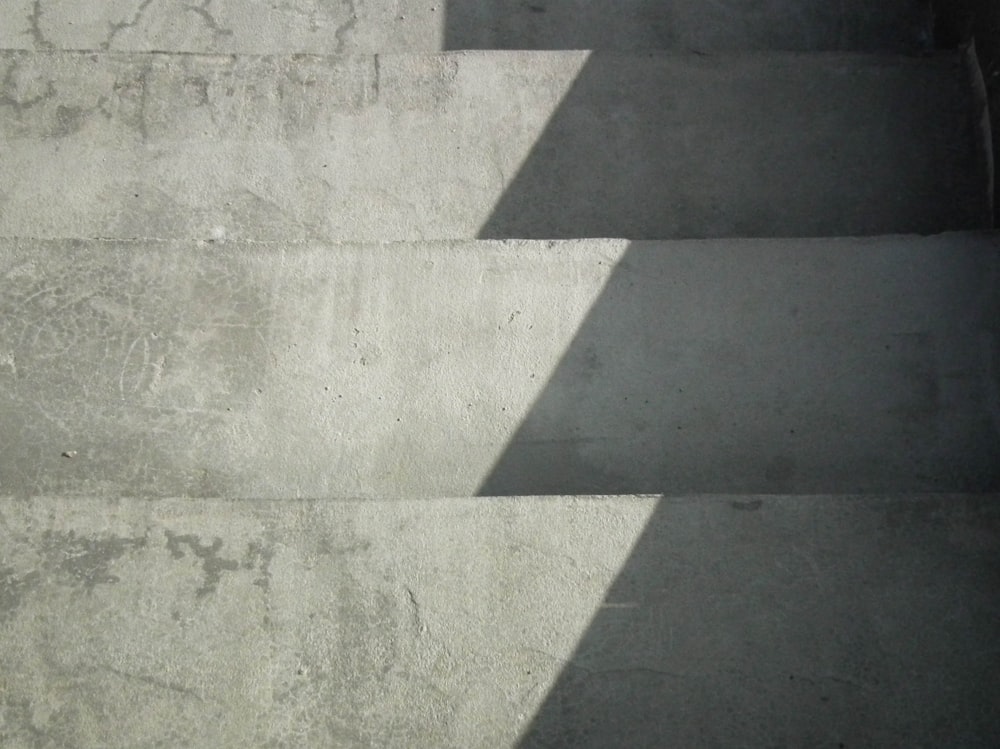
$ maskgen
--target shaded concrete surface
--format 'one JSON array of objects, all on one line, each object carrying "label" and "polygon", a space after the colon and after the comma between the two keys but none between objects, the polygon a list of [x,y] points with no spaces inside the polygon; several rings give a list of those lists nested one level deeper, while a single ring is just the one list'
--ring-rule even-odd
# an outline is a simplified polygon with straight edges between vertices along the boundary
[{"label": "shaded concrete surface", "polygon": [[[973,41],[979,59],[989,103],[994,159],[1000,152],[1000,5],[989,0],[951,0],[946,3],[938,3],[947,6],[953,6],[945,16],[953,26],[958,42],[968,41],[962,35],[966,32]],[[1000,192],[994,189],[994,215],[1000,214]]]},{"label": "shaded concrete surface", "polygon": [[788,746],[847,747],[993,746],[999,730],[1000,504],[998,496],[801,497],[743,496],[660,499],[654,497],[457,499],[435,501],[255,502],[57,498],[0,500],[0,740],[5,748],[54,747],[139,749],[157,746],[221,747]]},{"label": "shaded concrete surface", "polygon": [[822,0],[769,0],[765,3],[742,0],[616,0],[536,0],[532,2],[503,2],[496,0],[352,0],[343,3],[320,0],[126,0],[98,3],[88,0],[6,0],[0,10],[0,47],[34,50],[65,49],[160,50],[223,53],[267,53],[418,52],[473,48],[498,49],[658,49],[909,50],[917,43],[928,22],[920,0],[887,0],[877,3],[854,0],[833,3]]},{"label": "shaded concrete surface", "polygon": [[660,504],[522,741],[520,747],[698,746],[711,747],[991,747],[1000,733],[1000,592],[998,569],[1000,505],[995,495],[960,498],[733,498],[724,504]]},{"label": "shaded concrete surface", "polygon": [[938,231],[990,227],[991,197],[981,91],[971,85],[967,57],[955,51],[927,59],[851,54],[712,56],[550,52],[494,52],[404,56],[272,57],[7,52],[0,55],[0,135],[7,145],[0,167],[0,236],[398,240],[428,238],[613,236],[639,239],[717,236],[816,236]]},{"label": "shaded concrete surface", "polygon": [[1000,487],[1000,408],[996,372],[1000,247],[995,233],[815,240],[728,240],[633,243],[609,240],[363,244],[3,240],[0,259],[0,492],[10,495],[59,494],[282,498],[716,492],[984,491]]},{"label": "shaded concrete surface", "polygon": [[[895,77],[904,68],[920,67],[920,62],[897,58],[871,78],[843,66],[763,72],[773,57],[742,58],[740,74],[724,73],[716,62],[694,62],[684,74],[686,85],[662,79],[642,109],[620,95],[646,76],[638,67],[627,70],[598,56],[590,56],[479,232],[480,238],[529,237],[623,236],[633,238],[873,235],[882,233],[992,227],[990,145],[985,100],[974,58],[964,52],[952,59],[952,71],[965,77],[943,84],[939,96],[926,87]],[[957,116],[949,126],[915,110],[925,106]],[[666,191],[636,189],[662,178],[672,187]],[[598,112],[604,112],[622,128],[603,126]],[[634,131],[648,134],[637,147],[637,139],[621,135]],[[918,145],[929,137],[949,146]],[[870,85],[877,80],[886,85],[877,92]],[[574,209],[589,206],[584,218]],[[613,166],[602,163],[609,155]]]},{"label": "shaded concrete surface", "polygon": [[818,0],[748,2],[744,0],[640,0],[631,2],[560,0],[537,0],[515,3],[498,0],[452,0],[447,4],[446,49],[635,49],[649,48],[707,52],[727,50],[790,50],[813,51],[833,50],[914,51],[931,31],[928,4],[917,0],[897,0],[875,3],[853,0],[835,3]]},{"label": "shaded concrete surface", "polygon": [[478,490],[483,495],[611,492],[626,486],[634,492],[755,492],[890,491],[894,488],[977,491],[1000,488],[1000,377],[996,366],[1000,336],[1000,245],[995,234],[981,234],[967,245],[961,236],[768,243],[633,243],[619,260],[493,469]]}]

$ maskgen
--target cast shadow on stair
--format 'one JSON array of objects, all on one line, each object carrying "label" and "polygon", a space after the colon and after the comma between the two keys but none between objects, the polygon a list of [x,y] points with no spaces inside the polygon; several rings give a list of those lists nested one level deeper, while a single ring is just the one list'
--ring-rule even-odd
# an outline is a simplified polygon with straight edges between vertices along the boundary
[{"label": "cast shadow on stair", "polygon": [[[975,653],[993,644],[993,590],[979,586],[996,553],[957,559],[938,516],[946,499],[888,499],[858,503],[759,496],[1000,490],[1000,437],[990,411],[983,342],[993,336],[995,246],[952,239],[737,241],[633,244],[610,264],[604,289],[477,494],[484,497],[557,494],[739,494],[722,523],[698,501],[663,499],[521,740],[522,747],[798,746],[978,742],[998,727],[988,695],[992,678]],[[740,81],[715,60],[672,61],[639,74],[618,55],[593,53],[479,234],[480,238],[625,237],[629,239],[865,235],[981,227],[981,200],[955,194],[953,149],[936,162],[911,158],[910,148],[933,100],[898,88],[887,108],[875,83],[868,92],[828,85],[841,73],[802,60],[785,70],[755,71]],[[507,27],[489,4],[455,3],[449,7],[448,48],[568,48],[615,46],[586,21],[522,36],[515,16]],[[972,502],[965,514],[974,522],[997,523],[995,506]],[[965,606],[957,619],[947,612],[958,578]],[[788,86],[822,96],[803,105],[787,97]],[[649,24],[650,47],[667,47],[661,26]],[[524,6],[540,18],[553,9],[541,2]],[[879,66],[858,76],[877,80],[886,72]],[[910,672],[926,676],[908,686],[899,681]],[[866,131],[889,136],[873,147]]]}]

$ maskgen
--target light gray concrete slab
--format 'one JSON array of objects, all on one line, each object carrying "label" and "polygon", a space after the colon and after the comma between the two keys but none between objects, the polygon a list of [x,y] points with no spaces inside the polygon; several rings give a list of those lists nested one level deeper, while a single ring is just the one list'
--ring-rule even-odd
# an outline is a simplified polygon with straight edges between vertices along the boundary
[{"label": "light gray concrete slab", "polygon": [[563,52],[463,53],[409,56],[271,57],[7,52],[0,54],[0,137],[6,146],[0,164],[0,236],[397,240],[487,237],[565,238],[595,236],[644,239],[726,236],[830,236],[984,228],[992,225],[987,134],[982,129],[982,93],[972,86],[966,56],[947,54],[928,59],[841,54],[717,56],[634,55]]},{"label": "light gray concrete slab", "polygon": [[529,498],[354,502],[248,502],[49,498],[0,500],[0,737],[5,748],[143,749],[147,747],[394,747],[931,746],[992,747],[1000,725],[997,706],[1000,536],[1000,496],[874,497]]},{"label": "light gray concrete slab", "polygon": [[854,240],[475,242],[363,245],[3,240],[0,255],[0,492],[11,495],[72,494],[300,497],[457,496],[500,494],[985,490],[1000,486],[1000,403],[996,373],[999,241],[994,233]]},{"label": "light gray concrete slab", "polygon": [[541,0],[531,3],[500,0],[350,0],[334,3],[318,0],[198,0],[119,0],[99,3],[88,0],[6,0],[0,10],[0,47],[27,49],[95,49],[254,53],[425,52],[446,49],[696,49],[702,51],[743,49],[818,50],[910,50],[918,46],[928,33],[929,16],[920,0],[883,0],[875,4],[864,0],[769,0],[765,3],[740,0]]}]

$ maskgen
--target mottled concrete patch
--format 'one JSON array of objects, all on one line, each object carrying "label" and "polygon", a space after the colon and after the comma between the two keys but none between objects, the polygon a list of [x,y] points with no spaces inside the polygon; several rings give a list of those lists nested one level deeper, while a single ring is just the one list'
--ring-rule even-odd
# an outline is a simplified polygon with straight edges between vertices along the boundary
[{"label": "mottled concrete patch", "polygon": [[242,564],[244,569],[259,571],[259,576],[255,579],[253,584],[268,592],[272,577],[270,567],[276,553],[274,547],[266,545],[260,541],[251,541],[248,545]]},{"label": "mottled concrete patch", "polygon": [[42,533],[40,548],[48,563],[67,576],[77,585],[81,585],[90,593],[97,585],[118,583],[120,578],[111,571],[115,563],[129,552],[145,548],[148,541],[148,536],[125,538],[114,536],[78,536],[74,531],[62,532],[49,530]]},{"label": "mottled concrete patch", "polygon": [[166,530],[167,548],[174,559],[183,559],[185,555],[184,546],[200,560],[204,576],[204,584],[196,590],[196,596],[201,597],[215,592],[224,571],[232,572],[241,568],[238,560],[228,559],[218,556],[224,544],[222,539],[216,536],[210,544],[202,544],[199,537],[192,534],[178,535]]},{"label": "mottled concrete patch", "polygon": [[14,616],[25,597],[32,590],[37,587],[41,580],[41,574],[37,571],[31,571],[20,575],[14,567],[0,566],[0,624]]}]

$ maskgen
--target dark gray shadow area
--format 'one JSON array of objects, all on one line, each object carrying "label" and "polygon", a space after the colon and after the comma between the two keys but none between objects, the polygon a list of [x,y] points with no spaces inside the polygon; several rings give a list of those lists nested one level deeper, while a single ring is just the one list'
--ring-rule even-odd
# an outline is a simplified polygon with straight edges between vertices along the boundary
[{"label": "dark gray shadow area", "polygon": [[639,242],[630,245],[535,403],[480,489],[481,495],[898,492],[1000,490],[1000,425],[990,361],[991,341],[997,340],[999,243],[991,235],[953,235],[834,240]]},{"label": "dark gray shadow area", "polygon": [[[920,239],[683,242],[636,241],[627,249],[543,390],[478,492],[482,496],[601,494],[701,495],[695,500],[663,499],[522,739],[521,747],[992,746],[999,731],[1000,505],[995,497],[882,499],[876,493],[1000,490],[1000,427],[989,350],[997,336],[998,246],[993,238],[950,235]],[[483,238],[625,237],[631,239],[863,235],[987,227],[988,201],[975,148],[965,148],[974,125],[958,65],[825,57],[764,58],[649,56],[647,65],[617,54],[593,54],[479,235]],[[595,16],[556,22],[571,3],[451,2],[447,48],[599,49],[615,46],[622,7],[594,3]],[[639,31],[621,31],[638,46],[689,48],[676,22],[681,3],[624,6],[658,15]],[[700,3],[707,13],[733,11],[734,3]]]},{"label": "dark gray shadow area", "polygon": [[[590,53],[565,97],[482,228],[479,238],[536,238],[616,237],[634,239],[864,235],[988,228],[990,208],[981,139],[976,134],[975,102],[957,56],[931,60],[829,55],[681,56],[662,53],[635,54]],[[558,80],[571,78],[584,58],[540,58],[540,67]]]},{"label": "dark gray shadow area", "polygon": [[523,748],[802,747],[938,746],[993,747],[1000,732],[1000,623],[1000,497],[988,496],[970,499],[944,497],[895,499],[826,497],[662,500],[634,550],[520,743]]},{"label": "dark gray shadow area", "polygon": [[653,49],[684,51],[765,50],[815,51],[823,50],[912,51],[931,20],[923,11],[921,0],[885,0],[875,3],[865,0],[768,0],[759,3],[740,0],[570,0],[448,0],[445,49],[528,49],[537,50],[604,49],[628,50]]}]

